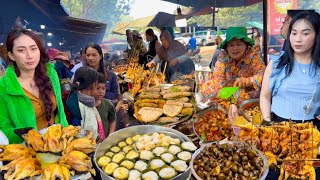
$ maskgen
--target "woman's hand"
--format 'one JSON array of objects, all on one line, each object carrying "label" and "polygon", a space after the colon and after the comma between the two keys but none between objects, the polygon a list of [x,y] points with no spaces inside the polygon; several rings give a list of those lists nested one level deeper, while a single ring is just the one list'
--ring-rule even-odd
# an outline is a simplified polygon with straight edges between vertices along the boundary
[{"label": "woman's hand", "polygon": [[129,107],[129,105],[127,104],[122,104],[121,108],[124,110],[128,111]]},{"label": "woman's hand", "polygon": [[237,78],[233,85],[234,86],[238,86],[240,88],[245,88],[250,87],[252,86],[254,81],[253,78],[249,77],[250,78],[246,78],[240,77],[242,78]]},{"label": "woman's hand", "polygon": [[116,106],[115,108],[116,112],[119,112],[120,109],[122,109],[123,101],[119,101]]},{"label": "woman's hand", "polygon": [[239,115],[238,113],[238,109],[236,105],[232,104],[229,106],[228,116],[229,122],[232,124]]},{"label": "woman's hand", "polygon": [[178,62],[179,64],[179,61],[176,57],[175,59],[171,60],[169,64],[171,66],[175,66]]},{"label": "woman's hand", "polygon": [[153,61],[151,61],[145,65],[149,68],[155,67],[156,63]]}]

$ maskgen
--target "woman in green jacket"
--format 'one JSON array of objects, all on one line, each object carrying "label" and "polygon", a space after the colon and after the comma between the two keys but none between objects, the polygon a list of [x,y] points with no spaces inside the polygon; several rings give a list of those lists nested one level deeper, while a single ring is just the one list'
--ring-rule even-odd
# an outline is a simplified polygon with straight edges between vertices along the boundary
[{"label": "woman in green jacket", "polygon": [[60,83],[56,72],[52,63],[48,63],[48,57],[45,51],[45,49],[37,35],[31,31],[24,29],[15,29],[8,34],[6,44],[11,65],[11,66],[7,68],[5,75],[0,80],[0,130],[3,131],[8,138],[10,143],[21,143],[23,140],[13,132],[16,129],[30,127],[40,130],[56,123],[60,123],[64,127],[68,125],[64,111],[61,96]]}]

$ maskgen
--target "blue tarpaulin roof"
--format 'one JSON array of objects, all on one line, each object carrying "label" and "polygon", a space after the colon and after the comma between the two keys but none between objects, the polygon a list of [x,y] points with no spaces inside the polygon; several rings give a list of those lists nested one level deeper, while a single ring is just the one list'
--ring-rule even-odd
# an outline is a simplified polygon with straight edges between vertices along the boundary
[{"label": "blue tarpaulin roof", "polygon": [[254,21],[249,21],[251,22],[247,22],[246,25],[248,27],[256,27],[262,30],[263,30],[263,23],[262,22]]}]

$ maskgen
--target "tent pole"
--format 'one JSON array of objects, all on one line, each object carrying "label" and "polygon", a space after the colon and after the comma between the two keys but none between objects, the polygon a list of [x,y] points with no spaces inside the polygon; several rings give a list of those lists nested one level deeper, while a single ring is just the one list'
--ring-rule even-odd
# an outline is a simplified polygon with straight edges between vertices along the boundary
[{"label": "tent pole", "polygon": [[267,15],[268,11],[268,5],[267,1],[269,0],[263,0],[263,59],[266,65],[267,65],[268,61],[268,48],[267,50],[268,42],[268,31],[267,27],[268,23],[268,13]]},{"label": "tent pole", "polygon": [[213,12],[212,13],[212,26],[214,29],[215,23],[215,7],[212,7]]},{"label": "tent pole", "polygon": [[212,26],[214,29],[215,25],[215,20],[216,6],[216,0],[214,0],[212,10]]}]

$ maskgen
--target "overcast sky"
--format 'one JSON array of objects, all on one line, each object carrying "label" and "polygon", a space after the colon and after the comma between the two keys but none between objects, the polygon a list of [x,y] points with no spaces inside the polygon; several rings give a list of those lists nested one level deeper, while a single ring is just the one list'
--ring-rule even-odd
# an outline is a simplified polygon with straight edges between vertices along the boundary
[{"label": "overcast sky", "polygon": [[132,3],[131,9],[130,16],[134,18],[135,19],[148,16],[154,15],[158,13],[159,11],[166,12],[172,14],[177,7],[177,5],[175,4],[159,0],[134,0],[133,5]]}]

